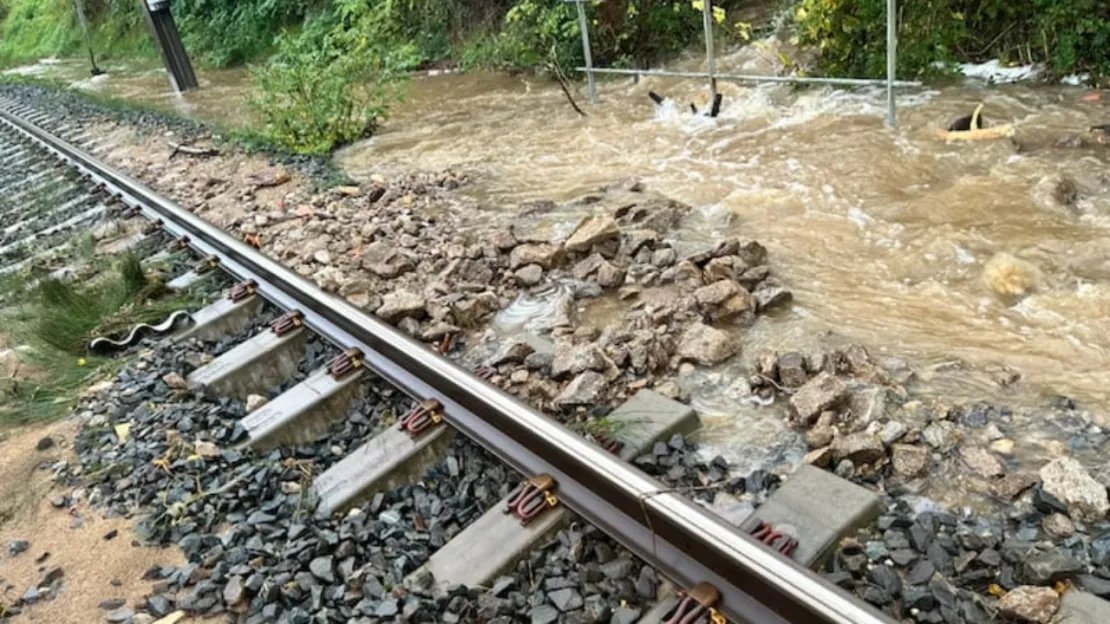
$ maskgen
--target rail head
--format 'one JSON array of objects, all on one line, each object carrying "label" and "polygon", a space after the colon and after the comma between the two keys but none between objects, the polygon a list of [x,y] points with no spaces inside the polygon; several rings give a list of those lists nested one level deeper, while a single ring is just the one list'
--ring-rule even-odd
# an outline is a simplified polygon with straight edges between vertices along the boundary
[{"label": "rail head", "polygon": [[104,184],[106,189],[177,237],[187,237],[187,244],[205,256],[216,255],[222,268],[239,280],[255,280],[259,294],[281,308],[302,310],[306,325],[343,348],[357,347],[364,353],[364,364],[414,398],[439,400],[447,422],[518,470],[529,475],[548,473],[557,480],[562,502],[654,566],[683,589],[708,581],[721,591],[720,611],[732,621],[764,624],[892,624],[892,620],[836,588],[822,578],[761,545],[742,532],[610,454],[375,317],[324,291],[250,246],[155,193],[145,185],[7,110],[0,100],[0,122],[29,137],[72,166]]}]

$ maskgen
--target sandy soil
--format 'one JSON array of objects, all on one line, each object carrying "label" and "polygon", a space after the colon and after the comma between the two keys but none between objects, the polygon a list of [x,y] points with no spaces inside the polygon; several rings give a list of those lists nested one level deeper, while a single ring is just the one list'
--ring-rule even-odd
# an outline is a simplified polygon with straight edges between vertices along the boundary
[{"label": "sandy soil", "polygon": [[[181,554],[174,549],[157,549],[132,546],[131,519],[104,519],[84,502],[70,508],[57,509],[50,504],[50,497],[60,494],[72,494],[73,490],[52,487],[50,465],[58,459],[73,459],[72,440],[79,427],[77,420],[69,419],[53,424],[10,431],[0,446],[0,584],[4,604],[17,601],[29,587],[40,582],[46,572],[59,565],[64,571],[64,585],[55,600],[42,602],[25,608],[18,621],[58,624],[75,624],[102,621],[106,613],[97,606],[106,599],[123,598],[131,605],[150,591],[151,582],[141,580],[143,573],[153,565],[183,564]],[[9,555],[8,544],[17,538],[30,541],[30,550],[15,556]],[[56,444],[47,451],[36,451],[36,445],[45,435],[53,438]],[[103,539],[112,529],[119,532],[113,540]],[[70,528],[77,516],[84,522],[79,528]],[[51,553],[41,564],[35,561],[45,553]],[[111,585],[118,578],[119,588]]]}]

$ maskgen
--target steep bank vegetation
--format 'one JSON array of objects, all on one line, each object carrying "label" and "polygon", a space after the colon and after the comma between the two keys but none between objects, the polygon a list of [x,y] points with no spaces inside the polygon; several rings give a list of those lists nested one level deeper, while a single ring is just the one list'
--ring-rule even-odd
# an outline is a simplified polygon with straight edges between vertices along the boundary
[{"label": "steep bank vegetation", "polygon": [[[899,1],[899,71],[904,77],[942,73],[955,62],[982,62],[997,57],[1005,63],[1045,63],[1054,76],[1088,72],[1096,80],[1110,75],[1110,4],[1104,0],[936,0],[929,2]],[[799,0],[795,9],[802,43],[818,46],[826,71],[853,76],[879,76],[885,74],[886,0]]]}]

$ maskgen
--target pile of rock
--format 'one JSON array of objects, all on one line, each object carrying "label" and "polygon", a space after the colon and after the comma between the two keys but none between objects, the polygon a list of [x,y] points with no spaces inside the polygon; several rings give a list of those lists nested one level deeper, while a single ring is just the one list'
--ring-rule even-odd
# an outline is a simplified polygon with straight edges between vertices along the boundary
[{"label": "pile of rock", "polygon": [[920,511],[920,498],[891,491],[887,501],[889,512],[881,517],[876,526],[844,541],[828,568],[827,576],[833,581],[858,593],[862,598],[900,618],[912,618],[918,622],[990,622],[995,611],[1020,622],[1043,624],[1051,621],[1066,582],[1095,595],[1110,599],[1110,522],[1106,488],[1097,483],[1074,461],[1063,457],[1046,465],[1041,472],[1042,479],[1013,504],[1009,513],[991,518],[933,510]]}]

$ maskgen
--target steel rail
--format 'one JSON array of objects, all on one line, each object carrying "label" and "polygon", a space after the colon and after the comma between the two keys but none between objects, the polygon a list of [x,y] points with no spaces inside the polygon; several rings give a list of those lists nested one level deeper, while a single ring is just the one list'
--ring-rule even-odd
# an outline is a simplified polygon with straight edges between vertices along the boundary
[{"label": "steel rail", "polygon": [[134,179],[0,107],[0,121],[29,136],[70,165],[100,181],[111,192],[174,235],[189,237],[189,244],[202,254],[216,254],[225,270],[240,279],[255,279],[260,294],[281,308],[302,310],[307,326],[341,346],[362,348],[367,365],[414,398],[435,398],[443,404],[447,422],[527,476],[547,472],[555,478],[560,499],[581,516],[643,558],[683,589],[707,581],[721,590],[720,610],[732,621],[756,624],[893,624],[890,619],[839,590],[815,574],[776,553],[622,461],[374,317],[329,294],[258,251],[162,197]]}]

